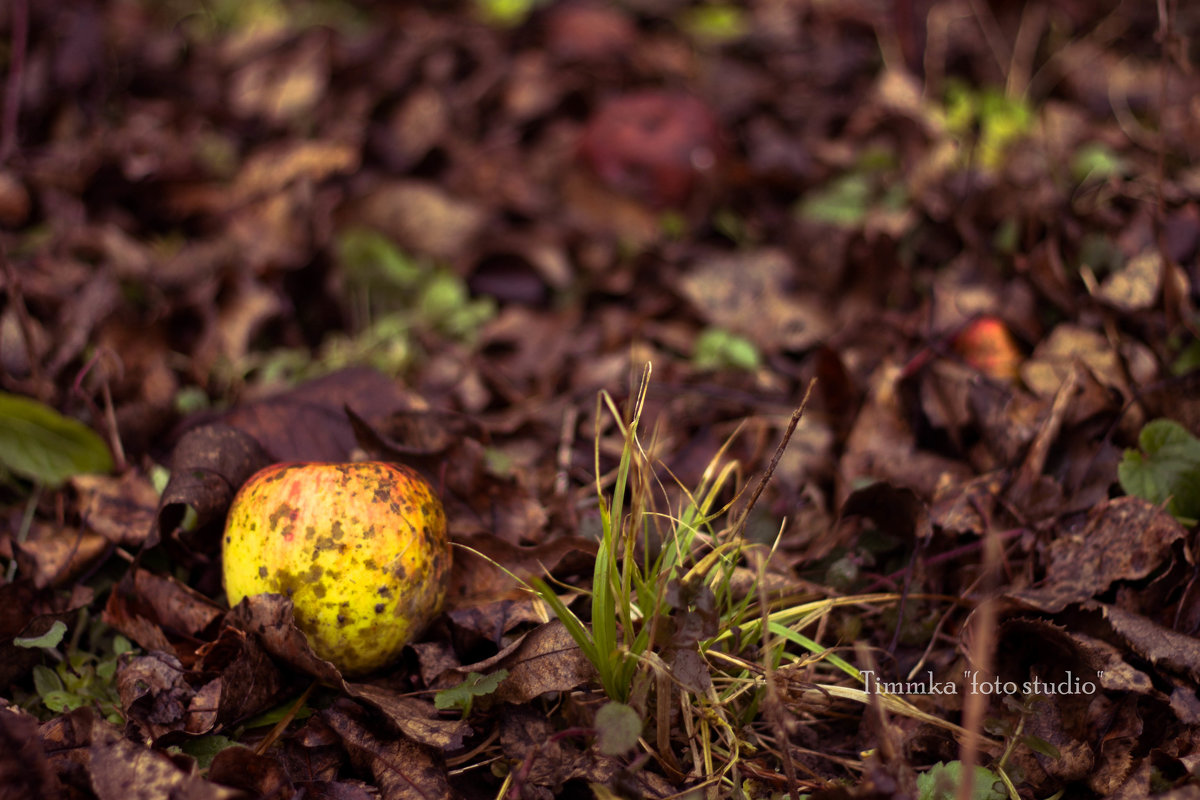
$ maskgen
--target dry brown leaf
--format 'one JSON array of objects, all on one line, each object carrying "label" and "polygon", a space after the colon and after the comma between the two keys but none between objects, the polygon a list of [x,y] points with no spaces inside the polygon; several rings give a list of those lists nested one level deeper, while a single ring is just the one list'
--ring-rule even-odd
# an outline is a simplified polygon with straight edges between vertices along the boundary
[{"label": "dry brown leaf", "polygon": [[150,534],[155,523],[159,494],[147,477],[139,472],[131,471],[119,476],[111,476],[82,474],[71,477],[70,484],[79,494],[86,526],[112,543],[134,548],[142,544]]},{"label": "dry brown leaf", "polygon": [[1171,559],[1172,545],[1187,536],[1186,530],[1164,510],[1139,498],[1123,497],[1111,501],[1093,511],[1081,527],[1061,532],[1049,547],[1045,581],[1042,586],[1011,593],[1010,597],[1044,611],[1058,613],[1070,604],[1088,600],[1103,593],[1116,582],[1142,579],[1165,567]]},{"label": "dry brown leaf", "polygon": [[1148,618],[1110,604],[1089,602],[1081,605],[1085,609],[1099,611],[1116,636],[1136,653],[1154,665],[1188,677],[1193,681],[1200,681],[1200,642],[1194,637],[1179,633],[1159,624]]},{"label": "dry brown leaf", "polygon": [[108,551],[111,545],[104,537],[87,530],[66,528],[36,522],[25,541],[12,543],[13,553],[21,573],[31,577],[37,587],[63,586],[80,574]]},{"label": "dry brown leaf", "polygon": [[236,746],[226,748],[217,753],[210,765],[207,776],[210,781],[243,790],[253,796],[263,798],[279,798],[283,800],[296,796],[296,790],[280,761],[270,756],[260,755],[247,747]]},{"label": "dry brown leaf", "polygon": [[13,798],[48,798],[60,796],[61,786],[47,759],[44,747],[37,734],[39,725],[36,718],[22,710],[6,706],[0,709],[0,797]]},{"label": "dry brown leaf", "polygon": [[444,766],[425,748],[402,736],[382,735],[373,730],[363,709],[348,701],[340,701],[322,713],[322,717],[339,735],[353,763],[360,769],[370,773],[379,787],[383,800],[431,800],[435,798],[450,800],[456,796],[448,782]]},{"label": "dry brown leaf", "polygon": [[233,74],[230,96],[232,107],[238,114],[249,117],[260,116],[275,124],[298,123],[310,117],[315,107],[325,93],[329,79],[330,63],[330,43],[326,34],[319,27],[281,54],[271,50],[266,50]]},{"label": "dry brown leaf", "polygon": [[350,684],[351,695],[368,703],[384,714],[403,734],[416,743],[444,751],[461,749],[466,737],[472,735],[472,729],[466,720],[438,718],[438,713],[431,702],[419,698],[403,696],[383,687],[370,684]]},{"label": "dry brown leaf", "polygon": [[238,791],[205,780],[196,772],[183,769],[164,753],[142,746],[123,738],[93,744],[88,751],[88,768],[91,784],[99,800],[149,800],[167,797],[183,800],[232,800],[240,795]]},{"label": "dry brown leaf", "polygon": [[509,673],[492,696],[499,702],[523,703],[546,692],[566,692],[595,679],[595,670],[560,621],[553,620],[536,628],[514,642],[493,657],[458,668],[464,677],[469,671],[485,674],[506,668]]},{"label": "dry brown leaf", "polygon": [[697,308],[708,323],[748,337],[761,348],[769,352],[808,349],[834,332],[827,305],[816,298],[798,293],[792,289],[796,269],[790,258],[782,251],[770,249],[736,254],[711,254],[701,259],[679,282],[679,292]]},{"label": "dry brown leaf", "polygon": [[305,635],[295,624],[292,601],[284,596],[273,594],[261,594],[246,597],[231,610],[227,619],[230,624],[254,636],[271,655],[294,669],[309,675],[327,685],[348,690],[339,670],[333,664],[318,657],[312,650]]},{"label": "dry brown leaf", "polygon": [[357,224],[370,226],[393,239],[408,253],[452,262],[465,253],[486,224],[486,214],[483,208],[473,201],[454,197],[435,185],[411,180],[385,182],[363,198],[353,218]]}]

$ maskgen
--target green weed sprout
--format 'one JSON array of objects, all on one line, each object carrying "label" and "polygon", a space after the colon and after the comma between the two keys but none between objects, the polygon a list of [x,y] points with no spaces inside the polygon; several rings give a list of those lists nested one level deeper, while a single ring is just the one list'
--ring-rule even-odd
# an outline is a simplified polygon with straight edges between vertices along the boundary
[{"label": "green weed sprout", "polygon": [[[37,637],[13,639],[17,646],[41,649],[57,663],[52,667],[40,663],[33,668],[34,694],[21,698],[21,706],[34,711],[44,710],[56,714],[87,706],[93,707],[111,723],[121,725],[125,720],[115,682],[115,676],[122,656],[135,651],[131,642],[120,634],[113,634],[101,620],[89,620],[87,609],[81,608],[75,631],[64,652],[59,649],[67,630],[66,624],[57,620],[46,633]],[[86,630],[87,648],[80,644]]]}]

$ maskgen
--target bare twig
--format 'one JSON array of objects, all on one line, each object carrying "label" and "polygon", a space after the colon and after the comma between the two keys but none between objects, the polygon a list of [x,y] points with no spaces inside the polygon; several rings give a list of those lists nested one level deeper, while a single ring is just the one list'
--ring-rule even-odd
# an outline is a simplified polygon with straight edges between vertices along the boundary
[{"label": "bare twig", "polygon": [[793,412],[783,436],[766,470],[760,479],[747,505],[740,515],[733,528],[734,536],[740,535],[744,530],[749,515],[773,474],[802,416],[816,381],[810,381],[800,405]]}]

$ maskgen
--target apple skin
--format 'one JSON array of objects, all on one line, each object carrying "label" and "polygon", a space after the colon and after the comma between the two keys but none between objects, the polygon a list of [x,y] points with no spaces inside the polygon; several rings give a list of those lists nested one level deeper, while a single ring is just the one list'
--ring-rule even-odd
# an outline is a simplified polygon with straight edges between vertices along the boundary
[{"label": "apple skin", "polygon": [[427,482],[408,467],[382,462],[327,463],[274,463],[251,477],[241,488],[230,507],[223,539],[223,579],[231,607],[250,594],[277,593],[292,599],[297,626],[304,631],[314,652],[348,675],[362,675],[386,666],[441,610],[452,561],[443,506]]},{"label": "apple skin", "polygon": [[1018,378],[1022,356],[1016,341],[1003,320],[993,316],[984,316],[969,323],[954,339],[954,348],[967,363],[987,375],[998,380],[1014,381]]}]

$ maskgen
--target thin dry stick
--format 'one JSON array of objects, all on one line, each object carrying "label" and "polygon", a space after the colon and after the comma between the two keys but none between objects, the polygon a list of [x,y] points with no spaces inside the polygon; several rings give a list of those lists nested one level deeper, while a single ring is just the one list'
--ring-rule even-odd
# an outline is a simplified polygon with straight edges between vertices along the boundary
[{"label": "thin dry stick", "polygon": [[[995,596],[996,580],[1003,555],[1003,545],[990,520],[984,519],[984,546],[981,583],[986,596],[976,609],[977,618],[970,648],[972,665],[979,672],[990,675],[996,636],[998,610]],[[967,692],[964,699],[962,725],[968,731],[960,748],[960,761],[962,765],[962,775],[969,776],[958,787],[956,800],[969,800],[973,795],[974,775],[980,747],[981,735],[988,697],[983,692]]]},{"label": "thin dry stick", "polygon": [[814,378],[809,383],[800,405],[793,411],[787,428],[766,470],[760,479],[748,503],[733,528],[734,535],[739,536],[744,530],[749,515],[773,474],[802,416],[816,381]]},{"label": "thin dry stick", "polygon": [[[790,750],[790,737],[787,730],[783,701],[780,695],[771,654],[771,635],[769,629],[770,610],[765,577],[766,559],[762,558],[757,566],[760,573],[758,584],[759,603],[762,616],[761,626],[763,662],[766,696],[764,710],[779,742],[784,771],[790,797],[799,797],[799,785]],[[734,536],[742,536],[748,516],[774,472],[802,416],[815,382],[815,378],[809,384],[800,405],[793,411],[784,434],[768,466],[734,528]]]}]

